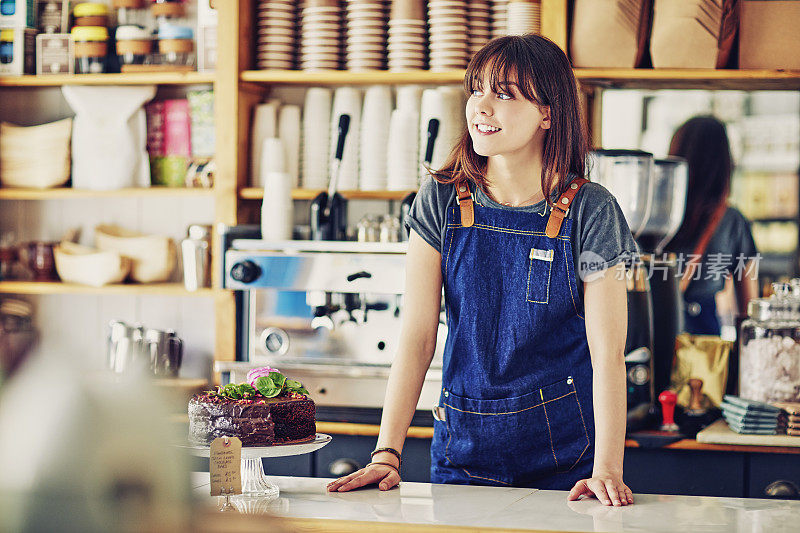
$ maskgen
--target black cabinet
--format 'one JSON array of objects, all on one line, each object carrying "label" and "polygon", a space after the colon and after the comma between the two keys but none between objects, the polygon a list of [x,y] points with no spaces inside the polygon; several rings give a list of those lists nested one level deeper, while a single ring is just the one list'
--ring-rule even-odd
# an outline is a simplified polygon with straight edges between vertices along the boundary
[{"label": "black cabinet", "polygon": [[746,458],[744,453],[685,450],[659,449],[626,448],[624,460],[624,480],[634,493],[740,497],[745,496],[745,479],[744,475]]},{"label": "black cabinet", "polygon": [[[376,438],[371,436],[333,435],[333,441],[315,453],[316,477],[337,477],[364,466],[370,461],[369,453],[375,448]],[[403,452],[403,462],[401,470],[402,479],[406,481],[423,482],[430,482],[430,439],[407,438],[405,442]]]},{"label": "black cabinet", "polygon": [[764,491],[772,484],[778,481],[781,486],[773,486],[773,490],[777,490],[780,496],[789,497],[800,488],[800,455],[792,454],[750,454],[747,471],[749,479],[746,496],[756,498],[765,498],[770,496]]}]

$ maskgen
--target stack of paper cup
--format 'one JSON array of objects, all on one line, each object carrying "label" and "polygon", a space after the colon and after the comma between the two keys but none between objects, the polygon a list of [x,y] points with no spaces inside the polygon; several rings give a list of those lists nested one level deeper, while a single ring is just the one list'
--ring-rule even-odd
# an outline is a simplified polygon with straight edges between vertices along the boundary
[{"label": "stack of paper cup", "polygon": [[434,143],[430,166],[434,170],[441,169],[456,144],[466,130],[464,107],[463,92],[460,88],[444,86],[423,91],[419,127],[419,176],[422,180],[429,174],[424,166],[428,141],[427,137],[429,124],[432,119],[438,120],[438,134]]},{"label": "stack of paper cup", "polygon": [[509,35],[522,35],[530,33],[540,33],[541,23],[541,4],[540,0],[510,0],[508,5],[507,18],[507,31]]},{"label": "stack of paper cup", "polygon": [[260,180],[265,176],[261,171],[262,155],[265,139],[278,136],[278,129],[277,125],[280,102],[276,99],[272,99],[267,102],[259,104],[254,107],[251,131],[251,170],[252,182],[254,186],[260,187],[264,188],[264,182]]},{"label": "stack of paper cup", "polygon": [[257,68],[262,69],[282,69],[286,70],[294,68],[294,55],[296,47],[296,9],[294,0],[260,0],[257,7],[257,25],[256,52]]},{"label": "stack of paper cup", "polygon": [[387,186],[387,153],[389,132],[392,109],[392,97],[391,88],[385,86],[374,86],[367,88],[365,92],[360,131],[361,135],[360,143],[359,190],[385,190]]},{"label": "stack of paper cup", "polygon": [[301,137],[301,111],[299,106],[295,105],[285,105],[280,107],[278,118],[278,136],[283,144],[284,152],[284,163],[285,171],[290,175],[292,187],[299,187],[299,169]]},{"label": "stack of paper cup", "polygon": [[393,0],[391,6],[388,34],[388,70],[399,71],[419,70],[425,68],[427,63],[426,30],[424,0]]},{"label": "stack of paper cup", "polygon": [[428,0],[429,47],[430,69],[439,71],[465,68],[468,60],[469,39],[467,33],[468,24],[466,0]]},{"label": "stack of paper cup", "polygon": [[350,115],[349,131],[346,138],[341,162],[339,166],[337,189],[342,190],[358,190],[359,146],[360,137],[361,93],[359,89],[345,86],[337,88],[334,93],[333,104],[333,111],[330,122],[330,129],[329,168],[333,168],[333,162],[338,141],[338,128],[340,117],[345,114]]},{"label": "stack of paper cup", "polygon": [[338,0],[305,0],[304,6],[301,12],[301,43],[299,59],[300,70],[334,70],[340,67],[340,52],[342,40],[341,8]]},{"label": "stack of paper cup", "polygon": [[292,238],[293,216],[292,189],[291,176],[283,170],[284,148],[279,138],[267,138],[264,142],[261,167],[263,175],[264,193],[262,202],[261,219],[262,238],[266,240],[288,240]]},{"label": "stack of paper cup", "polygon": [[379,70],[384,68],[386,56],[386,43],[387,9],[386,0],[347,0],[346,11],[347,44],[346,53],[346,65],[348,70],[360,71],[367,70]]},{"label": "stack of paper cup", "polygon": [[507,18],[508,4],[509,0],[492,0],[492,38],[501,37],[507,35]]},{"label": "stack of paper cup", "polygon": [[418,186],[419,166],[418,161],[419,129],[419,113],[412,109],[398,108],[393,111],[391,116],[387,155],[387,190],[415,190]]},{"label": "stack of paper cup", "polygon": [[469,53],[471,57],[487,43],[491,39],[492,29],[491,9],[490,0],[472,0],[469,4],[469,11],[468,15],[469,25]]},{"label": "stack of paper cup", "polygon": [[303,113],[303,136],[302,141],[303,149],[301,186],[310,189],[323,189],[328,187],[329,163],[330,125],[333,93],[330,88],[312,87],[306,91]]}]

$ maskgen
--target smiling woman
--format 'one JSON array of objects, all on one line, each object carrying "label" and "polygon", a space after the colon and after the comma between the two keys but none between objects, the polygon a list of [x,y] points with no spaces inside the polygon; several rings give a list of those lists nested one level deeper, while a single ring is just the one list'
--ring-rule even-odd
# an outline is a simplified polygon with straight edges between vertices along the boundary
[{"label": "smiling woman", "polygon": [[[578,110],[576,83],[566,56],[554,43],[538,35],[501,37],[490,42],[473,57],[465,76],[467,127],[444,166],[422,183],[406,223],[411,228],[406,264],[406,288],[400,344],[392,366],[374,462],[358,472],[330,483],[329,490],[345,491],[374,482],[384,491],[400,482],[399,467],[402,447],[435,346],[442,291],[445,296],[448,332],[443,357],[443,381],[431,449],[431,481],[441,483],[529,487],[569,490],[569,499],[592,494],[608,505],[626,505],[634,500],[622,477],[626,405],[624,351],[627,315],[624,264],[637,249],[618,204],[606,189],[585,179],[586,142]],[[594,253],[585,270],[577,270],[579,254]]]}]

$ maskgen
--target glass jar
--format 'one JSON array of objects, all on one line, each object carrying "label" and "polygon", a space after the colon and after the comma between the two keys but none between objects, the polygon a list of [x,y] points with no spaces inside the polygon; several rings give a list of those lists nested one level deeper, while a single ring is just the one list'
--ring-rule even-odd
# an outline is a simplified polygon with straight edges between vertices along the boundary
[{"label": "glass jar", "polygon": [[163,24],[158,28],[159,50],[160,63],[177,67],[194,65],[194,33],[192,28],[171,24]]},{"label": "glass jar", "polygon": [[94,2],[79,3],[73,8],[74,26],[108,27],[109,10],[106,4]]},{"label": "glass jar", "polygon": [[40,0],[38,6],[38,21],[37,23],[39,31],[43,33],[60,33],[66,30],[66,14],[63,13],[64,5],[63,0]]},{"label": "glass jar", "polygon": [[132,25],[126,26],[119,26],[116,31],[116,50],[119,62],[122,67],[129,65],[143,65],[152,63],[152,39],[150,33],[146,30],[138,26]]},{"label": "glass jar", "polygon": [[145,0],[113,0],[113,6],[116,11],[116,18],[118,26],[136,25],[144,27],[147,25],[148,12]]},{"label": "glass jar", "polygon": [[14,52],[14,30],[8,29],[0,30],[0,64],[9,64],[13,62]]},{"label": "glass jar", "polygon": [[800,402],[800,314],[797,303],[798,298],[794,296],[788,284],[773,284],[773,297],[750,300],[748,307],[748,319],[741,324],[740,344],[739,393],[742,398],[765,402]]},{"label": "glass jar", "polygon": [[186,18],[186,13],[185,4],[180,0],[155,0],[151,5],[151,15],[155,18],[158,25],[172,21],[173,23],[178,20]]},{"label": "glass jar", "polygon": [[16,12],[16,0],[0,0],[0,14],[7,16],[14,15]]},{"label": "glass jar", "polygon": [[106,72],[106,58],[108,51],[108,33],[107,28],[103,27],[81,26],[77,26],[72,29],[71,35],[74,45],[75,67],[76,74],[89,74],[102,73]]}]

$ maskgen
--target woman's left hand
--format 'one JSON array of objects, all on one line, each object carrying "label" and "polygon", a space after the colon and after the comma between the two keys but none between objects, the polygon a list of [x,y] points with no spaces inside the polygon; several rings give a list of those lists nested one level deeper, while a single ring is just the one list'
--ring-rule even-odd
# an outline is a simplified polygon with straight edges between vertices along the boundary
[{"label": "woman's left hand", "polygon": [[587,495],[599,499],[604,505],[623,506],[633,503],[633,495],[631,491],[624,483],[621,475],[610,474],[606,473],[593,473],[591,478],[581,480],[577,482],[570,492],[567,499],[571,501],[579,499],[583,495]]}]

